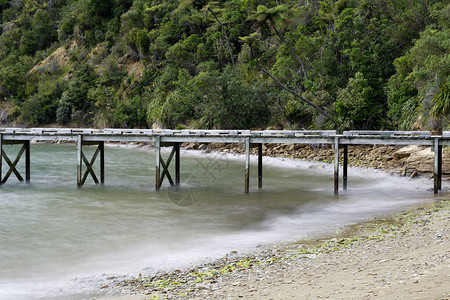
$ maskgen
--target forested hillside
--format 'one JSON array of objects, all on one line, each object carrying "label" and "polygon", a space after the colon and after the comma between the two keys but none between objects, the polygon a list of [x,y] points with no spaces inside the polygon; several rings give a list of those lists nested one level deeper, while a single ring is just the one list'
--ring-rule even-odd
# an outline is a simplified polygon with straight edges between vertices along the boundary
[{"label": "forested hillside", "polygon": [[425,0],[297,0],[234,0],[211,2],[207,0],[0,0],[0,124],[33,126],[51,124],[67,126],[196,128],[263,128],[270,127],[293,129],[447,129],[450,110],[450,1]]}]

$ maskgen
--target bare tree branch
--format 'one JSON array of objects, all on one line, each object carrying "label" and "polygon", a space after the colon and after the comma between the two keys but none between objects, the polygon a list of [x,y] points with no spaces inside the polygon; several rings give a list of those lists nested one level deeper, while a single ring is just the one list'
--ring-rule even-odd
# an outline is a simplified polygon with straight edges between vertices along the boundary
[{"label": "bare tree branch", "polygon": [[208,7],[208,11],[212,12],[211,13],[220,25],[223,33],[224,33],[227,45],[228,51],[229,49],[230,57],[232,62],[233,68],[235,65],[233,53],[231,46],[229,42],[229,38],[227,33],[226,32],[222,23],[217,16],[210,7]]}]

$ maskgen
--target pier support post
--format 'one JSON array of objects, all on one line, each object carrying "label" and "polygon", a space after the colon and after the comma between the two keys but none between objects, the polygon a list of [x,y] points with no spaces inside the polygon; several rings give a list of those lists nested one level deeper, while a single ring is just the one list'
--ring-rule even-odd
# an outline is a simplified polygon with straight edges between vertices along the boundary
[{"label": "pier support post", "polygon": [[[84,185],[89,174],[90,174],[96,185],[97,184],[104,184],[104,180],[105,176],[104,171],[104,141],[100,141],[98,142],[94,141],[90,142],[83,142],[83,135],[78,135],[76,140],[77,156],[77,187],[80,188]],[[86,157],[83,151],[83,145],[96,145],[97,147],[90,161]],[[93,169],[93,166],[99,154],[100,154],[100,182],[98,179]],[[83,175],[83,163],[86,167],[86,170]]]},{"label": "pier support post", "polygon": [[2,152],[3,154],[3,134],[0,134],[0,187],[3,183],[2,182],[2,169],[3,157]]},{"label": "pier support post", "polygon": [[249,175],[250,169],[249,171],[250,163],[250,139],[251,138],[247,137],[245,139],[245,193],[248,194],[249,192]]},{"label": "pier support post", "polygon": [[160,136],[156,136],[155,139],[154,146],[156,154],[156,158],[155,175],[156,175],[155,182],[155,188],[156,190],[160,190],[161,185],[160,178],[160,143],[161,145],[160,138],[161,140]]},{"label": "pier support post", "polygon": [[442,182],[442,146],[439,145],[439,138],[435,138],[434,141],[434,190],[434,194],[438,194],[438,192],[441,188]]},{"label": "pier support post", "polygon": [[343,161],[343,190],[347,190],[347,180],[348,156],[348,145],[344,145],[343,148],[343,156],[344,154]]},{"label": "pier support post", "polygon": [[[2,135],[0,138],[0,185],[6,183],[12,173],[15,175],[20,182],[24,181],[29,182],[30,180],[30,140],[10,141],[4,141]],[[22,146],[17,155],[14,161],[11,161],[6,153],[2,147],[7,144],[11,145],[16,144],[22,145]],[[17,165],[21,158],[25,151],[25,181],[22,176],[17,169]],[[8,165],[9,169],[3,178],[2,176],[2,164],[3,158]]]},{"label": "pier support post", "polygon": [[174,144],[175,152],[175,184],[176,186],[180,186],[180,143],[178,142]]},{"label": "pier support post", "polygon": [[[160,189],[165,178],[167,178],[171,186],[180,186],[180,142],[170,143],[161,143],[161,136],[156,136],[155,139],[154,145],[156,153],[156,179],[155,186],[156,190]],[[160,148],[165,146],[173,146],[172,150],[166,162],[163,160]],[[174,156],[175,156],[175,183],[173,180],[169,170],[169,167]],[[161,173],[161,167],[164,168]]]},{"label": "pier support post", "polygon": [[261,143],[259,144],[258,145],[258,188],[261,189],[262,187],[262,169],[263,157],[262,148],[263,144]]},{"label": "pier support post", "polygon": [[104,152],[105,148],[104,145],[104,141],[100,141],[98,146],[100,150],[100,181],[102,185],[104,184],[105,180],[105,163]]},{"label": "pier support post", "polygon": [[339,139],[336,135],[334,143],[334,153],[335,151],[334,160],[334,195],[338,195],[339,187]]},{"label": "pier support post", "polygon": [[30,176],[31,178],[30,170],[31,166],[30,165],[30,141],[28,140],[26,141],[24,141],[25,153],[25,174],[26,172],[25,180],[28,184],[30,181]]},{"label": "pier support post", "polygon": [[76,142],[77,154],[77,187],[80,188],[82,187],[82,144],[82,135],[78,135],[77,138]]}]

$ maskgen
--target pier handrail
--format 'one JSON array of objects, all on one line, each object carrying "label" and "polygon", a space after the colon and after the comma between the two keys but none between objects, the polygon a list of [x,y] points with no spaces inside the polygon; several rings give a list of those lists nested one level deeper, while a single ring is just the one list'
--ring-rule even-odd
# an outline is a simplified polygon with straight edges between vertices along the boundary
[{"label": "pier handrail", "polygon": [[361,136],[368,137],[372,136],[381,137],[430,137],[431,133],[428,131],[344,131],[342,136],[356,136],[363,137]]}]

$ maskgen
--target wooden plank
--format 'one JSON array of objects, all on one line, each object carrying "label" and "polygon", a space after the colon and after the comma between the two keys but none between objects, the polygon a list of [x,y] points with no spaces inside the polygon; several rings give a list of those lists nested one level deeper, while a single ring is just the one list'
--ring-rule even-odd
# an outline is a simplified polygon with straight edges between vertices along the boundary
[{"label": "wooden plank", "polygon": [[[5,145],[23,145],[24,143],[24,141],[29,141],[26,139],[22,139],[20,140],[4,140],[3,143]],[[5,137],[7,137],[6,135]]]},{"label": "wooden plank", "polygon": [[247,137],[245,140],[245,193],[249,194],[249,182],[250,164],[250,138]]},{"label": "wooden plank", "polygon": [[348,145],[402,145],[406,146],[411,145],[416,145],[433,146],[433,138],[418,138],[414,137],[408,138],[391,138],[369,137],[343,137],[339,140],[341,145],[347,144]]},{"label": "wooden plank", "polygon": [[335,138],[334,149],[335,154],[334,157],[334,195],[338,195],[339,187],[339,137],[336,136]]},{"label": "wooden plank", "polygon": [[413,136],[426,137],[430,137],[431,135],[429,131],[344,131],[343,134],[345,136],[384,136],[388,137],[403,136]]}]

